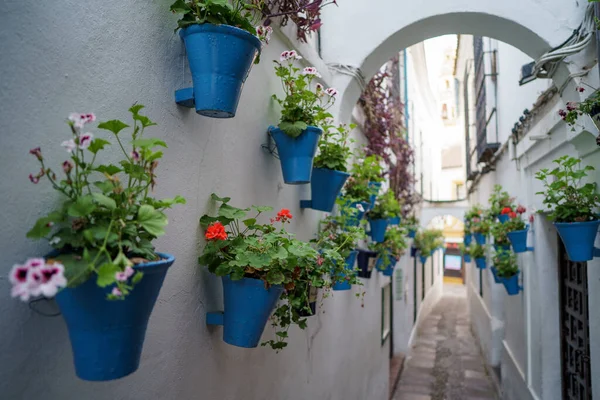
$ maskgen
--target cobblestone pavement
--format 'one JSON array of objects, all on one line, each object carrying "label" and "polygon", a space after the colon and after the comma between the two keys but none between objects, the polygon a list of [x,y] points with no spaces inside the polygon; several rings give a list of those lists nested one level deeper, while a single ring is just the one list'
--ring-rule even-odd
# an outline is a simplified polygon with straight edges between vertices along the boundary
[{"label": "cobblestone pavement", "polygon": [[427,318],[421,324],[415,343],[407,360],[393,400],[497,400],[497,396],[491,378],[487,375],[483,358],[474,337],[471,332],[466,300],[466,291],[464,285],[445,285],[444,295]]}]

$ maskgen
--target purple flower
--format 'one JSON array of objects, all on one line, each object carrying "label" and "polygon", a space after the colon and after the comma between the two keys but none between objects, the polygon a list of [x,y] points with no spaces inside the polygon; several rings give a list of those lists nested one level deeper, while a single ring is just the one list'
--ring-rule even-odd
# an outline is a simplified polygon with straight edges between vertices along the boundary
[{"label": "purple flower", "polygon": [[128,276],[127,276],[126,272],[124,272],[118,271],[120,272],[116,272],[115,277],[116,280],[120,282],[124,282],[128,280]]},{"label": "purple flower", "polygon": [[325,93],[329,95],[331,97],[335,97],[337,96],[339,92],[334,88],[329,88],[325,90]]},{"label": "purple flower", "polygon": [[312,67],[307,67],[303,69],[302,74],[306,76],[315,76],[320,78],[321,76],[318,72],[316,68]]},{"label": "purple flower", "polygon": [[118,287],[114,287],[111,293],[113,296],[120,297],[123,295],[121,291]]},{"label": "purple flower", "polygon": [[88,132],[89,133],[82,134],[79,138],[79,146],[81,149],[85,149],[88,148],[91,143],[93,139],[93,134]]},{"label": "purple flower", "polygon": [[138,162],[140,159],[140,153],[135,150],[133,150],[130,154],[130,155],[133,160],[133,161]]},{"label": "purple flower", "polygon": [[74,167],[73,163],[68,160],[65,160],[62,165],[63,171],[66,173],[64,174],[69,174],[73,167]]},{"label": "purple flower", "polygon": [[30,150],[29,153],[36,156],[38,160],[42,160],[43,158],[41,152],[41,148],[39,147],[37,147]]}]

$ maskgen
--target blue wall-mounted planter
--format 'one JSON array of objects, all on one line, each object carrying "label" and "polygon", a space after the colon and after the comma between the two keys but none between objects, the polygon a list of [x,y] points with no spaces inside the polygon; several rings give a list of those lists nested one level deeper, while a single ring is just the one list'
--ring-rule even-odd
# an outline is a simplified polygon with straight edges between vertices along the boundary
[{"label": "blue wall-mounted planter", "polygon": [[333,286],[333,290],[338,291],[350,290],[352,286],[350,282],[345,278],[349,275],[354,274],[354,267],[358,253],[358,251],[352,251],[345,261],[345,269],[349,272],[345,273],[342,273],[339,277],[331,276],[334,281]]},{"label": "blue wall-mounted planter", "polygon": [[414,256],[415,258],[418,252],[418,250],[415,246],[411,246],[410,252],[410,256],[414,258]]},{"label": "blue wall-mounted planter", "polygon": [[501,250],[505,251],[509,251],[511,247],[510,245],[496,245],[495,243],[494,247],[497,253],[498,252]]},{"label": "blue wall-mounted planter", "polygon": [[266,290],[263,280],[247,278],[235,281],[231,280],[229,276],[222,277],[224,301],[224,312],[215,312],[207,313],[206,324],[211,325],[223,325],[223,339],[226,343],[243,348],[253,348],[257,347],[268,319],[272,312],[283,290],[282,285],[275,285]]},{"label": "blue wall-mounted planter", "polygon": [[519,279],[520,271],[514,275],[508,278],[503,277],[499,277],[507,292],[510,296],[518,295],[522,288],[519,284]]},{"label": "blue wall-mounted planter", "polygon": [[414,239],[416,235],[416,230],[412,229],[410,229],[408,235],[409,238],[413,238]]},{"label": "blue wall-mounted planter", "polygon": [[420,258],[421,263],[424,264],[427,262],[428,256],[425,256],[421,255]]},{"label": "blue wall-mounted planter", "polygon": [[194,88],[187,88],[176,91],[175,98],[177,104],[187,107],[195,107],[197,113],[204,116],[216,118],[231,118],[235,116],[243,85],[249,73],[255,58],[261,49],[261,43],[259,39],[246,31],[229,25],[216,25],[207,23],[192,25],[181,30],[180,35],[184,41]]},{"label": "blue wall-mounted planter", "polygon": [[576,262],[582,262],[592,260],[595,253],[594,248],[594,244],[600,222],[600,220],[595,221],[567,223],[554,223],[562,240],[570,260]]},{"label": "blue wall-mounted planter", "polygon": [[521,253],[529,251],[533,251],[533,247],[527,247],[527,238],[528,228],[524,229],[526,230],[514,231],[507,233],[507,236],[511,243],[512,248],[515,253]]},{"label": "blue wall-mounted planter", "polygon": [[485,269],[486,267],[486,258],[475,258],[476,267],[480,269]]},{"label": "blue wall-mounted planter", "polygon": [[[393,256],[389,254],[388,254],[384,256],[380,256],[377,260],[377,264],[376,265],[377,269],[381,271],[384,276],[393,276],[394,271],[396,264],[398,260]],[[388,264],[384,266],[384,260],[386,256],[387,258]]]},{"label": "blue wall-mounted planter", "polygon": [[[357,209],[351,217],[347,212],[342,211],[341,215],[347,218],[345,222],[347,226],[359,226],[360,222],[364,217],[367,209],[368,211],[369,203],[367,202],[353,202],[348,205],[348,208]],[[359,211],[356,207],[359,203],[365,211]]]},{"label": "blue wall-mounted planter", "polygon": [[486,236],[480,233],[475,233],[474,236],[477,244],[481,245],[485,245],[486,243]]},{"label": "blue wall-mounted planter", "polygon": [[373,240],[378,243],[381,243],[385,241],[385,235],[388,225],[388,219],[376,219],[374,220],[369,220],[370,226],[370,235]]},{"label": "blue wall-mounted planter", "polygon": [[464,237],[463,242],[465,246],[469,246],[472,242],[472,235],[470,234],[465,234]]},{"label": "blue wall-mounted planter", "polygon": [[376,192],[370,196],[370,207],[368,208],[373,208],[375,205],[379,192],[381,188],[382,184],[381,182],[374,182],[370,181],[368,187],[372,190]]},{"label": "blue wall-mounted planter", "polygon": [[462,257],[464,257],[464,261],[467,262],[471,262],[471,256],[468,254],[466,254]]},{"label": "blue wall-mounted planter", "polygon": [[389,225],[395,225],[395,226],[399,225],[401,221],[401,217],[397,216],[398,217],[390,218],[388,220]]},{"label": "blue wall-mounted planter", "polygon": [[313,161],[315,156],[320,135],[322,134],[322,130],[318,127],[310,126],[297,137],[293,138],[278,128],[271,126],[269,132],[275,142],[282,169],[283,178],[285,183],[294,185],[310,183],[313,166]]},{"label": "blue wall-mounted planter", "polygon": [[106,296],[112,291],[113,287],[100,288],[93,277],[75,288],[65,288],[56,295],[56,299],[66,323],[71,343],[76,374],[79,378],[89,381],[106,381],[121,378],[134,372],[138,369],[148,322],[168,269],[176,259],[171,254],[157,253],[162,260],[135,265],[134,270],[143,272],[144,276],[124,300],[114,301],[107,300]]},{"label": "blue wall-mounted planter", "polygon": [[501,284],[502,282],[502,280],[497,274],[496,268],[493,266],[491,266],[490,269],[492,273],[494,280],[495,283],[497,284]]},{"label": "blue wall-mounted planter", "polygon": [[305,309],[298,310],[298,315],[301,317],[310,317],[316,315],[317,304],[318,296],[318,288],[312,287],[311,286],[308,290],[308,302],[309,300],[308,308],[311,310],[309,311]]},{"label": "blue wall-mounted planter", "polygon": [[508,214],[501,214],[497,216],[498,220],[502,223],[505,223],[510,219]]},{"label": "blue wall-mounted planter", "polygon": [[331,212],[335,204],[336,199],[341,191],[343,186],[350,175],[349,173],[333,170],[321,168],[313,168],[311,180],[311,200],[300,200],[300,208],[310,208],[321,211],[327,212]]},{"label": "blue wall-mounted planter", "polygon": [[360,249],[359,248],[357,258],[357,264],[359,269],[358,274],[359,277],[369,279],[371,278],[373,268],[376,266],[378,253],[373,251]]}]

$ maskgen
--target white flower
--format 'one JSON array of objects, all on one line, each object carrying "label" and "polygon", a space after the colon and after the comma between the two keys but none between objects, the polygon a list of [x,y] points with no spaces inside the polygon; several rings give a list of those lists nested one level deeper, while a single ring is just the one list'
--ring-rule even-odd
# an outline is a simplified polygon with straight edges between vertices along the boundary
[{"label": "white flower", "polygon": [[316,85],[316,91],[318,92],[323,91],[324,88],[322,84],[318,83]]},{"label": "white flower", "polygon": [[288,50],[290,51],[285,51],[281,53],[280,58],[280,62],[282,62],[290,60],[301,60],[302,58],[303,57],[299,56],[297,52],[293,50]]},{"label": "white flower", "polygon": [[331,97],[335,97],[337,96],[339,92],[334,88],[329,88],[325,90],[325,93]]},{"label": "white flower", "polygon": [[58,244],[61,240],[61,238],[57,236],[54,236],[49,242],[50,245],[54,245]]},{"label": "white flower", "polygon": [[81,129],[84,125],[88,123],[93,122],[97,119],[96,118],[95,114],[91,113],[72,113],[68,116],[69,121],[73,122],[73,126],[77,129]]},{"label": "white flower", "polygon": [[356,206],[357,209],[361,212],[365,212],[365,210],[363,206],[361,205],[363,204],[358,203]]},{"label": "white flower", "polygon": [[65,148],[69,153],[73,153],[77,147],[77,146],[74,140],[72,139],[68,140],[61,143],[61,146]]},{"label": "white flower", "polygon": [[10,280],[13,285],[11,292],[12,297],[17,297],[26,302],[30,297],[34,297],[42,295],[46,297],[51,297],[55,296],[59,288],[66,287],[67,281],[64,275],[64,265],[57,263],[47,264],[44,259],[34,258],[29,260],[23,265],[15,265],[11,271],[10,276]]},{"label": "white flower", "polygon": [[316,68],[312,67],[307,67],[303,69],[302,74],[308,76],[312,76],[319,77],[320,79],[321,75],[318,72]]},{"label": "white flower", "polygon": [[273,31],[272,27],[268,26],[266,27],[262,26],[258,26],[256,29],[258,38],[266,44],[268,44],[271,38],[272,33]]},{"label": "white flower", "polygon": [[79,138],[79,146],[81,149],[85,149],[88,148],[91,143],[93,139],[93,134],[89,132],[88,133],[82,134]]}]

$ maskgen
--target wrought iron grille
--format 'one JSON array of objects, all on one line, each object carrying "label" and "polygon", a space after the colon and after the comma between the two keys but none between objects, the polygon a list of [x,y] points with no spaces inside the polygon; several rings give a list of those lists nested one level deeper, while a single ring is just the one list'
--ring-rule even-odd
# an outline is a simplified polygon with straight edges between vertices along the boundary
[{"label": "wrought iron grille", "polygon": [[592,387],[590,365],[590,347],[589,324],[587,262],[573,262],[568,259],[564,247],[559,239],[560,246],[559,263],[560,305],[561,333],[561,351],[563,398],[569,400],[592,400]]},{"label": "wrought iron grille", "polygon": [[485,69],[483,43],[483,37],[473,37],[474,55],[474,70],[475,74],[474,78],[476,101],[476,116],[477,152],[477,158],[480,160],[484,151],[487,140],[487,133],[486,129],[487,121],[487,109],[486,104],[487,100],[485,82]]}]

